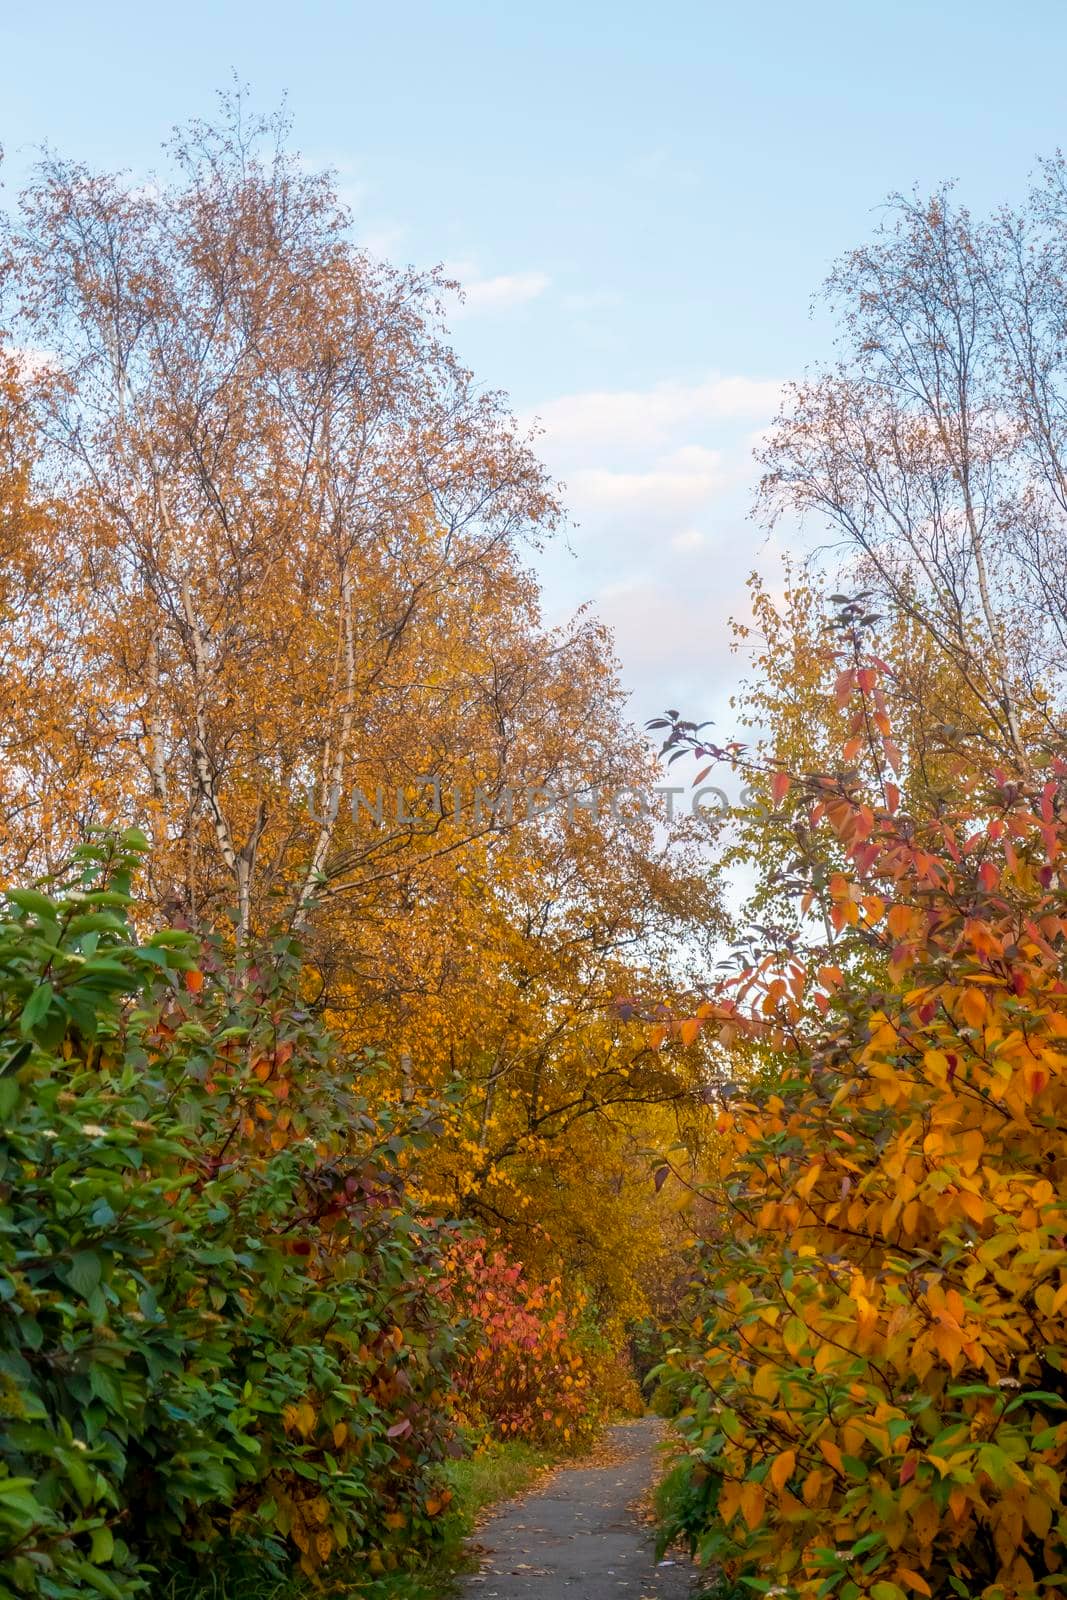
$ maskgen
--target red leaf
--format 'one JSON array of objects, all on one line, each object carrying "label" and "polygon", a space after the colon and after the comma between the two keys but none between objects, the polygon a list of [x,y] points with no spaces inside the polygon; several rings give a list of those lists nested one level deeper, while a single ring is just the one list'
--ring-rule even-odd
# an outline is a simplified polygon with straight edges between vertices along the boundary
[{"label": "red leaf", "polygon": [[999,876],[996,866],[990,862],[985,862],[979,869],[978,877],[981,887],[987,891],[992,891],[998,886]]}]

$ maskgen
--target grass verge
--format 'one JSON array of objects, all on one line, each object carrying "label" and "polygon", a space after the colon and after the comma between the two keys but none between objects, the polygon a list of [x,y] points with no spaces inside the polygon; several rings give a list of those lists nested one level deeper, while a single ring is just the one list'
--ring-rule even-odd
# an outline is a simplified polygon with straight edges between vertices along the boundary
[{"label": "grass verge", "polygon": [[161,1600],[307,1600],[325,1594],[348,1597],[352,1600],[444,1600],[453,1592],[457,1578],[468,1567],[464,1543],[475,1528],[480,1514],[493,1504],[524,1492],[556,1458],[521,1442],[493,1444],[476,1454],[450,1463],[446,1471],[453,1499],[440,1544],[429,1563],[413,1571],[388,1572],[373,1578],[313,1586],[299,1578],[283,1577],[260,1564],[248,1565],[238,1561],[217,1563],[209,1573],[196,1578],[174,1577],[154,1591]]}]

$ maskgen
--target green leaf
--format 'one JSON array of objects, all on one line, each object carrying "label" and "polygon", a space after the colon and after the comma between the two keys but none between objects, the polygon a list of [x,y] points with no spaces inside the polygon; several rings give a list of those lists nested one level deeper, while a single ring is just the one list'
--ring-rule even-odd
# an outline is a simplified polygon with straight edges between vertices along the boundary
[{"label": "green leaf", "polygon": [[31,1033],[43,1020],[47,1015],[54,996],[51,984],[45,981],[36,986],[22,1010],[20,1021],[20,1030],[23,1035]]},{"label": "green leaf", "polygon": [[1067,1400],[1062,1396],[1049,1391],[1036,1390],[1025,1392],[1019,1395],[1007,1409],[1008,1413],[1018,1408],[1021,1404],[1029,1402],[1037,1402],[1063,1409],[1067,1408]]},{"label": "green leaf", "polygon": [[6,890],[6,898],[19,909],[25,912],[52,920],[57,920],[57,908],[54,902],[45,895],[37,891],[29,889]]},{"label": "green leaf", "polygon": [[92,1394],[115,1412],[121,1412],[123,1403],[122,1390],[117,1377],[106,1367],[96,1362],[89,1368],[89,1381]]},{"label": "green leaf", "polygon": [[66,1274],[68,1283],[87,1301],[100,1284],[103,1266],[98,1255],[90,1250],[76,1253]]},{"label": "green leaf", "polygon": [[147,942],[150,947],[174,948],[181,949],[199,946],[199,941],[195,935],[187,931],[175,929],[164,929],[152,934]]},{"label": "green leaf", "polygon": [[114,1537],[109,1527],[102,1526],[95,1529],[92,1534],[90,1555],[93,1562],[98,1563],[107,1562],[111,1560],[114,1550]]},{"label": "green leaf", "polygon": [[30,1058],[33,1048],[32,1042],[27,1041],[17,1046],[14,1050],[0,1066],[0,1077],[15,1072]]},{"label": "green leaf", "polygon": [[67,932],[71,937],[78,937],[95,932],[112,932],[123,934],[128,932],[127,925],[111,912],[100,911],[81,914],[73,918],[68,925]]},{"label": "green leaf", "polygon": [[88,1562],[79,1562],[70,1569],[89,1586],[108,1600],[126,1600],[123,1592],[109,1576]]}]

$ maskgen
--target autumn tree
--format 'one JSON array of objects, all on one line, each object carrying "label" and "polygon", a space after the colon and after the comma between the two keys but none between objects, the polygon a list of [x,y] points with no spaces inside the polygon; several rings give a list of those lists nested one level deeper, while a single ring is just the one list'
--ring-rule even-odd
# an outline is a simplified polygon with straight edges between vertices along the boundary
[{"label": "autumn tree", "polygon": [[925,635],[958,688],[958,715],[947,719],[944,732],[952,742],[1027,771],[1036,737],[1057,743],[1063,690],[1067,478],[1064,474],[1067,385],[1064,352],[1065,183],[1062,157],[1043,165],[1042,180],[1025,207],[977,221],[944,188],[928,200],[898,197],[875,241],[845,256],[827,281],[826,294],[839,330],[840,365],[793,388],[765,453],[764,505],[771,514],[797,510],[837,548],[853,589],[867,588]]},{"label": "autumn tree", "polygon": [[[121,759],[112,803],[145,803],[156,817],[157,872],[194,912],[234,903],[242,936],[258,914],[257,892],[279,888],[297,920],[338,868],[337,834],[365,745],[366,706],[395,686],[388,678],[406,630],[450,592],[473,610],[494,576],[494,552],[551,525],[557,511],[542,470],[516,436],[498,398],[478,391],[436,329],[442,279],[378,266],[350,246],[328,181],[262,141],[278,124],[246,130],[236,105],[220,130],[199,126],[174,143],[175,188],[137,188],[55,160],[44,163],[15,237],[21,329],[49,355],[33,387],[43,453],[40,475],[66,506],[62,534],[70,559],[54,602],[81,631],[87,672],[107,686]],[[315,824],[303,802],[315,795]]]},{"label": "autumn tree", "polygon": [[101,737],[90,760],[87,754],[89,735],[103,735],[96,697],[79,678],[78,649],[60,615],[51,609],[51,600],[66,571],[53,510],[42,504],[32,485],[37,440],[25,382],[32,365],[28,352],[8,350],[0,343],[0,705],[4,708],[0,721],[0,847],[7,870],[19,874],[43,867],[53,871],[62,862],[60,817],[70,794],[89,809],[99,788],[108,753]]},{"label": "autumn tree", "polygon": [[805,513],[836,550],[789,577],[780,595],[754,580],[754,619],[737,630],[741,648],[755,647],[755,670],[736,704],[742,737],[720,750],[675,718],[667,741],[746,769],[762,804],[733,822],[724,848],[754,868],[756,926],[739,928],[737,966],[669,1031],[717,1036],[724,1066],[717,1150],[698,1185],[700,1237],[686,1322],[665,1372],[689,1450],[675,1481],[672,1528],[755,1592],[900,1600],[912,1594],[1030,1600],[1061,1588],[1067,1545],[1062,1492],[1066,1362],[1062,1079],[1064,1018],[1062,585],[1063,165],[1055,161],[1026,209],[977,224],[943,192],[927,203],[900,200],[875,244],[850,254],[829,279],[842,333],[840,366],[793,391],[765,454],[764,508]]},{"label": "autumn tree", "polygon": [[[714,935],[714,898],[682,824],[662,838],[638,811],[590,813],[591,792],[651,787],[656,775],[642,741],[626,725],[608,635],[588,617],[546,630],[526,559],[561,516],[555,490],[498,396],[480,389],[447,343],[441,275],[394,270],[358,250],[327,176],[311,172],[285,149],[283,123],[255,123],[231,100],[217,128],[197,124],[169,149],[171,178],[138,185],[49,157],[41,166],[11,230],[13,339],[42,353],[24,379],[36,441],[31,489],[42,511],[31,554],[47,583],[9,624],[17,649],[33,654],[37,638],[53,641],[68,682],[52,701],[50,739],[33,738],[27,705],[6,707],[11,736],[32,752],[34,807],[9,815],[9,859],[40,872],[97,822],[140,823],[152,839],[150,897],[157,914],[201,930],[233,929],[235,953],[248,957],[271,925],[300,932],[308,953],[308,997],[367,1064],[382,1102],[465,1085],[455,1125],[425,1165],[427,1192],[552,1263],[580,1258],[604,1295],[632,1306],[654,1257],[656,1225],[637,1122],[650,1105],[685,1122],[699,1102],[700,1052],[663,1059],[634,1044],[613,1009],[619,996],[664,994],[685,941],[695,950]],[[643,1245],[628,1255],[618,1244],[639,1191]],[[527,814],[528,790],[578,796],[541,816]]]}]

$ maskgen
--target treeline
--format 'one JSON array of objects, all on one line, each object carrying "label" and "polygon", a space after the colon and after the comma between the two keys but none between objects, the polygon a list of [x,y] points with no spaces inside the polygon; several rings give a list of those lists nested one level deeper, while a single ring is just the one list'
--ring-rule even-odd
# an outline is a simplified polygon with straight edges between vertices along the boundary
[{"label": "treeline", "polygon": [[[694,1141],[705,1112],[698,1050],[655,1052],[627,1019],[668,992],[680,948],[699,958],[717,918],[689,819],[658,835],[641,816],[492,810],[506,788],[648,788],[651,757],[625,721],[608,639],[589,619],[546,630],[527,561],[562,516],[555,491],[498,396],[477,386],[446,342],[439,274],[394,270],[359,251],[329,181],[285,149],[285,128],[227,100],[218,126],[194,125],[168,148],[168,177],[142,184],[48,157],[5,226],[0,249],[0,872],[9,895],[0,956],[0,1376],[0,1561],[12,1594],[132,1594],[181,1569],[246,1557],[358,1583],[432,1545],[449,1507],[443,1454],[502,1437],[567,1450],[590,1436],[606,1407],[632,1403],[626,1336],[654,1302],[683,1225],[649,1176],[649,1144]],[[351,799],[381,789],[404,800],[381,819]],[[434,784],[466,802],[436,808]]]}]

